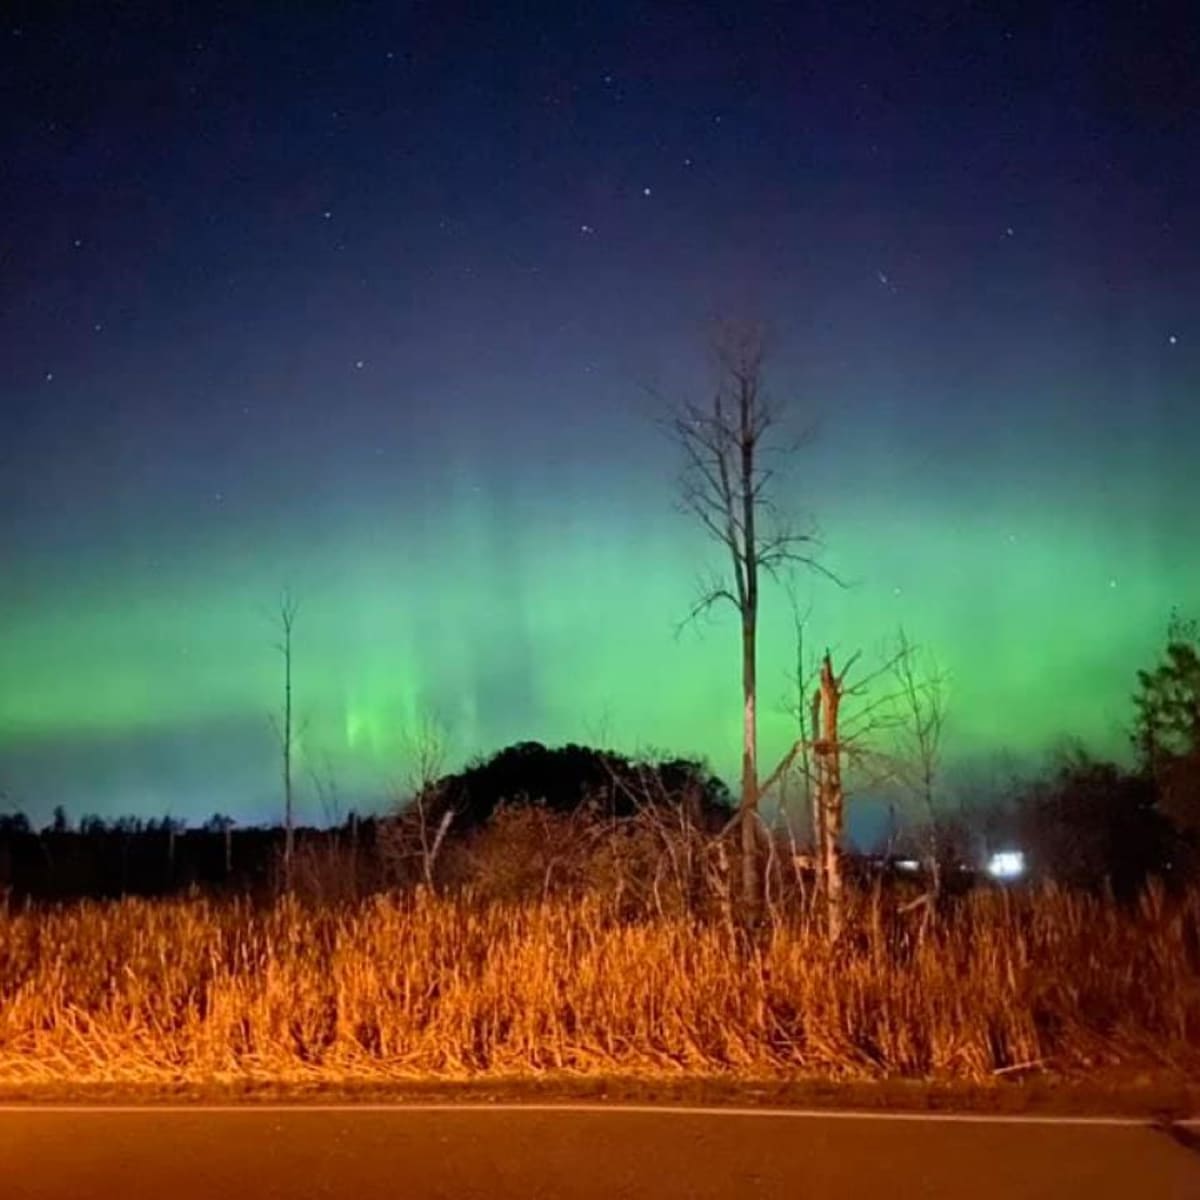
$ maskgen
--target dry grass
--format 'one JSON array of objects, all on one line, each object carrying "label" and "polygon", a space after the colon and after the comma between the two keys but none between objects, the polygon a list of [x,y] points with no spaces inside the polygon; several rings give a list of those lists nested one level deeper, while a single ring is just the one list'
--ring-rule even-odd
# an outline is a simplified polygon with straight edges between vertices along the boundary
[{"label": "dry grass", "polygon": [[1068,1072],[1125,1065],[1194,1068],[1200,1060],[1200,892],[1172,900],[1153,892],[1131,911],[1105,901],[1051,891],[1035,895],[975,894],[938,918],[898,913],[880,897],[860,897],[843,942],[832,947],[802,915],[778,916],[753,944],[721,919],[651,913],[633,921],[594,897],[553,896],[520,904],[414,894],[319,908],[287,900],[269,908],[203,899],[90,903],[54,911],[0,915],[0,1079],[6,1082],[310,1080],[341,1081],[530,1076],[542,1073],[809,1076],[846,1079],[910,1076],[977,1081],[1028,1063]]}]

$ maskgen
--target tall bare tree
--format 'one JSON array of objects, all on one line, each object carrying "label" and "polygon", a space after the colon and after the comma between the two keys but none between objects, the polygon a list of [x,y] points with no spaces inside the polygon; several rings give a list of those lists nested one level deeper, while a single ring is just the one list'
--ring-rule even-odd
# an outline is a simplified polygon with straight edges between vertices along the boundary
[{"label": "tall bare tree", "polygon": [[281,749],[285,836],[284,855],[284,882],[287,889],[291,888],[294,851],[293,761],[295,741],[292,686],[293,648],[293,633],[299,609],[296,599],[285,589],[280,598],[276,618],[280,641],[275,645],[282,658],[284,667],[282,707],[276,726]]},{"label": "tall bare tree", "polygon": [[796,529],[774,503],[771,486],[775,473],[770,459],[785,448],[776,444],[771,434],[778,429],[777,411],[766,393],[764,374],[767,347],[762,327],[749,323],[727,323],[719,326],[712,343],[719,375],[708,402],[683,404],[673,415],[672,428],[686,460],[681,483],[681,502],[726,553],[728,573],[706,585],[688,617],[693,620],[723,602],[735,608],[740,620],[743,719],[740,826],[742,900],[748,916],[757,913],[760,901],[759,843],[763,836],[758,812],[760,797],[757,742],[757,649],[760,588],[764,576],[777,578],[786,570],[801,567],[822,569],[815,560],[816,540],[812,528]]}]

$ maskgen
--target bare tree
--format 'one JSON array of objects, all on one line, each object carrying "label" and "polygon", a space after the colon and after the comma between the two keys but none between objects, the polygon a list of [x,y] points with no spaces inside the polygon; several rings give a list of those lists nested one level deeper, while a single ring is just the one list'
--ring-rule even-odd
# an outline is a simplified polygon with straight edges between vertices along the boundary
[{"label": "bare tree", "polygon": [[901,781],[921,807],[927,842],[926,853],[930,874],[931,889],[935,895],[940,891],[943,853],[936,800],[936,791],[941,762],[941,748],[947,708],[949,679],[932,655],[923,654],[900,628],[892,670],[897,689],[896,696],[900,711],[896,722],[898,770]]},{"label": "bare tree", "polygon": [[774,578],[795,567],[815,568],[828,575],[814,557],[816,538],[812,529],[798,530],[783,516],[771,497],[774,470],[768,460],[783,447],[773,445],[772,433],[778,426],[776,410],[766,394],[764,379],[766,345],[763,330],[754,324],[731,323],[720,326],[713,342],[719,377],[707,404],[686,403],[673,415],[673,432],[686,457],[680,492],[683,504],[727,554],[728,575],[706,585],[688,617],[693,620],[722,602],[734,606],[740,618],[743,716],[741,799],[739,809],[742,899],[747,916],[752,920],[761,903],[758,852],[763,835],[759,814],[760,791],[757,755],[757,645],[760,586],[764,575]]},{"label": "bare tree", "polygon": [[397,790],[393,814],[379,830],[379,845],[389,876],[398,880],[408,879],[413,859],[419,861],[421,882],[431,891],[435,889],[435,869],[438,857],[456,813],[452,806],[442,804],[441,784],[446,756],[446,738],[436,720],[425,719],[418,729],[405,737],[406,753],[409,763],[408,779]]},{"label": "bare tree", "polygon": [[841,670],[835,670],[832,652],[827,649],[814,669],[809,670],[803,652],[803,620],[797,615],[797,700],[794,708],[800,734],[762,788],[764,794],[798,765],[811,799],[814,852],[812,861],[830,935],[836,939],[843,924],[844,895],[841,845],[845,822],[846,796],[845,767],[853,767],[859,787],[872,787],[894,778],[895,766],[892,756],[878,749],[879,735],[896,725],[895,696],[874,692],[878,680],[895,669],[894,656],[869,673],[849,678],[862,656],[858,651],[846,657]]},{"label": "bare tree", "polygon": [[454,816],[453,808],[448,807],[443,811],[431,836],[430,824],[433,808],[436,804],[446,756],[445,738],[440,727],[431,720],[426,720],[415,738],[409,740],[412,754],[411,785],[417,814],[423,881],[432,892],[434,885],[434,867],[440,849]]},{"label": "bare tree", "polygon": [[299,605],[286,588],[280,598],[276,619],[280,639],[276,646],[282,657],[284,670],[282,708],[280,716],[274,722],[281,749],[285,835],[284,858],[284,889],[291,888],[294,851],[293,758],[295,739],[293,716],[292,678],[293,656],[293,633]]},{"label": "bare tree", "polygon": [[788,593],[793,625],[794,659],[789,681],[793,690],[792,697],[784,702],[784,710],[795,720],[797,735],[794,750],[781,761],[775,772],[760,789],[764,793],[768,792],[777,777],[780,797],[779,808],[794,858],[796,854],[795,813],[790,794],[792,781],[798,780],[802,793],[803,811],[809,828],[809,840],[814,850],[819,844],[819,814],[815,803],[814,778],[811,747],[818,734],[809,725],[811,710],[810,700],[820,672],[820,661],[809,654],[806,645],[806,632],[810,610],[802,611],[793,583],[789,580]]}]

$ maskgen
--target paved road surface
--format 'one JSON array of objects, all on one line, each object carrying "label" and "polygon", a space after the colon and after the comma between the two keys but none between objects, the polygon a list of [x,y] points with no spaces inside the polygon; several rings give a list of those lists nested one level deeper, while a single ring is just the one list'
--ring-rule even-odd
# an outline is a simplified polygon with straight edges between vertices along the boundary
[{"label": "paved road surface", "polygon": [[706,1200],[917,1196],[980,1200],[1087,1197],[1096,1200],[1197,1199],[1200,1195],[1200,1153],[1194,1131],[1171,1134],[1138,1124],[1057,1123],[708,1110],[575,1107],[415,1106],[246,1107],[6,1108],[0,1111],[0,1195],[7,1200],[108,1200],[217,1198],[224,1200],[325,1197],[472,1200],[615,1200],[629,1198]]}]

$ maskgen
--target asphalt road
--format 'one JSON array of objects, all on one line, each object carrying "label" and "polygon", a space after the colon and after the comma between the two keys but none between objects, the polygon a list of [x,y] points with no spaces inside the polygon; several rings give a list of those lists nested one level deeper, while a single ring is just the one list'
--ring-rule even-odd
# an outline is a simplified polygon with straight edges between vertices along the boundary
[{"label": "asphalt road", "polygon": [[688,1200],[917,1196],[980,1200],[1089,1197],[1094,1199],[1200,1198],[1200,1152],[1196,1130],[1171,1133],[1132,1123],[885,1117],[729,1110],[511,1106],[245,1107],[54,1108],[13,1107],[0,1110],[0,1195],[9,1200],[162,1197],[166,1200],[337,1197],[364,1200],[386,1197],[506,1200],[549,1198]]}]

